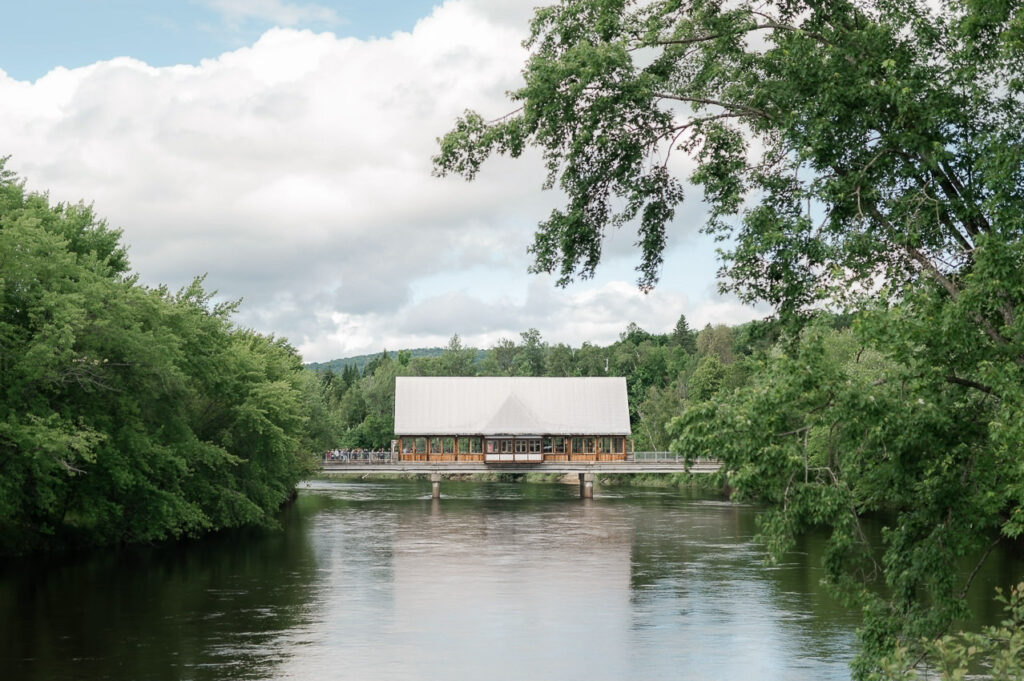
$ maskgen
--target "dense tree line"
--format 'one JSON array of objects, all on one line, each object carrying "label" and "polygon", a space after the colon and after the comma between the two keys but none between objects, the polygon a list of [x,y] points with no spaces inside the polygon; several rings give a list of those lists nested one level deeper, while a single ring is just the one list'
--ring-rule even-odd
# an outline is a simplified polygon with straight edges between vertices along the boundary
[{"label": "dense tree line", "polygon": [[309,466],[308,452],[317,447],[308,426],[308,414],[316,412],[319,396],[315,379],[303,369],[298,355],[286,342],[236,327],[231,321],[234,303],[215,303],[199,278],[179,292],[142,286],[131,273],[121,238],[85,205],[51,204],[45,195],[31,193],[0,161],[0,554],[51,548],[156,541],[244,525],[274,523],[275,514]]},{"label": "dense tree line", "polygon": [[[628,222],[638,227],[639,286],[652,287],[659,275],[669,225],[692,185],[709,207],[703,230],[722,242],[721,288],[775,306],[784,342],[752,366],[747,381],[729,390],[722,373],[709,363],[701,382],[719,389],[707,400],[689,405],[667,430],[679,452],[719,454],[738,495],[770,504],[762,535],[777,556],[810,527],[831,534],[824,568],[836,595],[866,613],[854,675],[912,678],[931,641],[962,616],[974,573],[952,566],[981,564],[997,542],[1019,543],[1024,522],[1024,220],[1024,6],[1021,2],[884,0],[563,0],[535,12],[521,88],[511,93],[510,111],[464,114],[441,140],[435,171],[473,178],[489,156],[538,149],[547,163],[546,187],[559,186],[566,202],[539,225],[532,247],[534,270],[555,273],[562,284],[594,274],[606,233]],[[886,518],[882,551],[872,551],[859,526],[864,514]],[[839,332],[813,321],[825,309],[851,311],[852,330]],[[1020,677],[1019,635],[1002,646],[1014,663],[1001,678]],[[689,156],[689,176],[674,175],[680,155]],[[957,661],[947,678],[963,678]]]},{"label": "dense tree line", "polygon": [[[756,357],[762,356],[780,334],[776,323],[754,322],[736,327],[709,325],[699,331],[692,329],[685,317],[681,316],[672,331],[653,334],[630,322],[615,343],[603,346],[585,342],[579,347],[545,342],[537,328],[521,332],[518,339],[503,338],[488,349],[465,347],[456,333],[439,355],[414,357],[410,351],[381,352],[360,371],[353,365],[343,365],[342,371],[324,370],[318,372],[324,409],[316,421],[321,438],[343,448],[388,449],[393,435],[394,377],[400,376],[626,376],[636,450],[667,450],[672,439],[667,426],[685,407],[746,383]],[[832,318],[833,325],[845,325],[845,318]]]},{"label": "dense tree line", "polygon": [[[1024,80],[1024,7],[1020,2],[885,0],[564,0],[536,11],[522,87],[512,93],[512,112],[466,113],[441,140],[434,168],[472,179],[490,154],[539,150],[566,203],[537,226],[533,270],[554,273],[562,284],[595,273],[606,233],[630,222],[638,228],[638,285],[647,289],[657,282],[669,225],[692,184],[709,207],[704,230],[722,243],[722,289],[775,306],[777,323],[654,335],[632,327],[612,346],[550,347],[532,330],[492,347],[481,362],[455,338],[441,357],[421,361],[400,355],[324,380],[309,401],[311,444],[346,437],[351,445],[385,446],[393,407],[393,377],[399,374],[627,375],[639,445],[721,457],[736,495],[768,504],[761,535],[777,557],[811,527],[830,535],[824,567],[834,594],[865,613],[856,677],[909,678],[933,641],[963,616],[974,572],[952,566],[981,564],[996,543],[1018,543],[1024,530]],[[146,290],[128,278],[116,237],[80,208],[42,206],[7,179],[2,200],[3,324],[0,516],[23,536],[90,532],[107,540],[166,536],[257,518],[275,493],[261,461],[276,465],[301,431],[287,405],[307,397],[285,347],[236,329],[199,287],[176,294]],[[1020,675],[1020,627],[996,647],[1009,656],[1007,678]],[[245,442],[266,431],[273,443],[254,471]],[[883,520],[882,547],[872,547],[860,528],[866,514]],[[130,514],[132,531],[108,537],[115,516]],[[689,155],[692,174],[677,178],[672,155]]]}]

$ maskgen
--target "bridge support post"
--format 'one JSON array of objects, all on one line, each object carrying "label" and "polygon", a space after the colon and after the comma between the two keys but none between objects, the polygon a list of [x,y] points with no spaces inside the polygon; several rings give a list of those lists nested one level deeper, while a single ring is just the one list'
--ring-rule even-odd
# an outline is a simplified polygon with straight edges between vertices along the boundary
[{"label": "bridge support post", "polygon": [[430,477],[432,492],[432,499],[440,499],[440,489],[441,473],[431,473]]},{"label": "bridge support post", "polygon": [[580,497],[582,499],[593,499],[594,473],[579,473]]}]

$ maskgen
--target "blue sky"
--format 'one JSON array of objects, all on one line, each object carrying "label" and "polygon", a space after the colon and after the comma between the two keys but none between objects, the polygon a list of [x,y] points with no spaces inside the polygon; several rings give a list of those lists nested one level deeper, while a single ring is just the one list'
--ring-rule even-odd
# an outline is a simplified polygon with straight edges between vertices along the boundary
[{"label": "blue sky", "polygon": [[[281,0],[185,0],[178,2],[130,2],[126,0],[39,0],[5,7],[0,34],[0,153],[33,190],[49,192],[52,200],[92,202],[98,214],[123,231],[133,266],[145,284],[182,287],[198,274],[225,299],[242,299],[238,323],[288,338],[310,362],[381,350],[441,345],[457,332],[469,346],[485,347],[535,327],[549,343],[613,342],[631,321],[653,332],[669,331],[683,313],[693,326],[747,321],[765,314],[715,293],[715,244],[699,233],[705,211],[694,189],[672,223],[660,286],[645,296],[635,286],[637,254],[629,227],[608,237],[597,277],[559,290],[550,277],[527,275],[533,230],[563,199],[557,191],[541,191],[545,169],[538,155],[488,161],[474,182],[432,177],[430,163],[437,139],[467,107],[494,118],[510,110],[506,92],[518,86],[526,53],[522,46],[535,0],[450,0],[446,2],[309,2]],[[670,168],[683,178],[691,169],[684,154],[673,154]]]},{"label": "blue sky", "polygon": [[[263,0],[70,0],[35,0],[6,3],[0,23],[0,67],[17,80],[35,80],[57,66],[73,68],[121,56],[132,56],[154,66],[192,64],[253,43],[265,31],[278,25],[322,31],[364,39],[391,35],[395,31],[411,31],[418,19],[428,15],[436,3],[430,0],[354,0],[311,3],[270,2]],[[296,19],[287,22],[290,7]]]}]

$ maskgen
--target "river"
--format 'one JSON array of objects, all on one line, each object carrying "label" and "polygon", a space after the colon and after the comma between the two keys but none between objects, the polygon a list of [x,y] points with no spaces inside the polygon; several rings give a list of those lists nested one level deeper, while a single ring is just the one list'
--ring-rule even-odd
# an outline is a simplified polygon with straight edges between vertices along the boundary
[{"label": "river", "polygon": [[[284,679],[556,681],[645,680],[848,679],[858,617],[830,599],[820,584],[821,540],[809,537],[781,565],[765,566],[762,548],[752,541],[758,509],[687,490],[600,487],[594,500],[579,500],[576,485],[442,482],[442,500],[431,500],[428,481],[395,481],[319,481],[303,483],[297,501],[282,514],[282,531],[235,532],[184,544],[7,562],[0,570],[0,678],[7,680],[102,679]],[[1021,566],[1011,558],[995,556],[973,591],[987,604],[992,585],[1010,582]],[[982,616],[997,619],[994,606]]]}]

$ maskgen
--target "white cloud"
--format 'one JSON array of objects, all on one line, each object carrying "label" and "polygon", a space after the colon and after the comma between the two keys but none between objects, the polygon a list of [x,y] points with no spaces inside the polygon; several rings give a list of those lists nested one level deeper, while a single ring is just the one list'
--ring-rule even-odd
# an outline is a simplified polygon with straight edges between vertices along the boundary
[{"label": "white cloud", "polygon": [[[55,200],[90,200],[111,224],[123,228],[134,266],[146,282],[179,287],[199,273],[226,298],[244,298],[239,322],[287,337],[312,361],[358,352],[442,344],[453,332],[480,346],[535,326],[551,342],[611,341],[632,320],[653,331],[668,330],[680,313],[707,309],[714,321],[739,321],[744,311],[704,300],[705,281],[682,292],[665,288],[645,297],[633,285],[635,257],[629,233],[617,234],[609,244],[598,280],[563,290],[525,274],[533,229],[558,201],[556,193],[540,191],[544,168],[538,157],[490,160],[475,183],[430,176],[435,141],[467,106],[495,116],[508,110],[505,92],[519,84],[526,24],[522,2],[448,2],[407,32],[384,39],[362,40],[283,28],[269,30],[255,44],[191,66],[156,68],[125,57],[72,70],[58,68],[34,83],[18,82],[0,73],[0,153],[13,155],[8,166]],[[670,254],[668,279],[708,258],[711,246],[694,247],[688,235],[699,218],[699,203],[682,210],[671,238],[687,247]],[[315,7],[265,2],[265,9]]]}]

